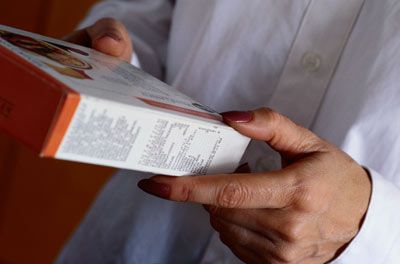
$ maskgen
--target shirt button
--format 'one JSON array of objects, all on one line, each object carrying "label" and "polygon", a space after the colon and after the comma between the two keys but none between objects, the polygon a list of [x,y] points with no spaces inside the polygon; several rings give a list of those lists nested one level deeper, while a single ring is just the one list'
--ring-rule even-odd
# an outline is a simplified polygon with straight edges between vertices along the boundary
[{"label": "shirt button", "polygon": [[315,72],[319,70],[321,66],[321,58],[318,54],[311,52],[306,52],[303,56],[301,60],[301,63],[304,69],[308,72]]}]

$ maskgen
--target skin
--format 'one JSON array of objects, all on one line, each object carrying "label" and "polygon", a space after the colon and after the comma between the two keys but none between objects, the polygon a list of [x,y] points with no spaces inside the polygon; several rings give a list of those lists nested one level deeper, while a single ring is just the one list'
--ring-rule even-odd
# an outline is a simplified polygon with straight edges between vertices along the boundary
[{"label": "skin", "polygon": [[[269,109],[265,108],[247,112],[231,112],[223,114],[224,121],[242,134],[254,139],[264,141],[282,156],[282,170],[259,173],[250,173],[243,165],[234,174],[212,175],[197,177],[183,177],[157,176],[140,181],[138,185],[145,191],[162,198],[182,202],[192,202],[202,204],[209,213],[211,226],[219,232],[221,241],[227,245],[237,257],[248,263],[323,263],[333,259],[343,251],[359,231],[367,210],[371,193],[371,183],[368,173],[350,157],[339,149],[318,137],[310,131],[295,124],[287,118]],[[129,62],[133,51],[131,41],[125,27],[119,22],[108,17],[98,21],[90,27],[74,32],[66,37],[67,41],[94,48],[102,52]]]},{"label": "skin", "polygon": [[95,49],[101,52],[118,58],[125,61],[130,62],[133,52],[132,41],[124,25],[120,22],[111,18],[104,18],[99,20],[90,26],[74,32],[66,36],[63,40]]},{"label": "skin", "polygon": [[336,257],[348,244],[358,232],[368,207],[371,191],[371,183],[368,173],[350,157],[339,149],[318,137],[310,131],[295,124],[287,118],[269,109],[264,108],[245,113],[231,112],[223,114],[225,122],[241,133],[254,139],[264,141],[281,155],[283,166],[282,170],[259,173],[240,173],[194,177],[179,177],[157,176],[139,182],[139,186],[145,191],[165,199],[182,202],[193,202],[203,204],[210,215],[210,222],[214,229],[219,232],[221,241],[227,245],[236,256],[247,263],[324,263]]}]

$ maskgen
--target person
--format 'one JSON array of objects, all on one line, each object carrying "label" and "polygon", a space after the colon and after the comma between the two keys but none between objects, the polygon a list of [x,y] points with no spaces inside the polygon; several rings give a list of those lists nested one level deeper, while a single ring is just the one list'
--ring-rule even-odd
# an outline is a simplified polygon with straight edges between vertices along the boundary
[{"label": "person", "polygon": [[[56,263],[326,263],[400,263],[400,221],[400,170],[399,81],[400,59],[399,44],[400,2],[395,0],[298,0],[265,0],[243,1],[238,0],[170,1],[165,0],[127,1],[110,0],[98,3],[82,23],[79,30],[68,36],[66,40],[91,46],[103,52],[131,62],[201,102],[223,113],[224,121],[239,132],[254,139],[243,158],[252,172],[242,166],[233,174],[192,177],[171,177],[131,171],[119,171],[104,188],[81,224],[60,254]],[[158,199],[135,188],[137,183],[142,190],[165,199]]]}]

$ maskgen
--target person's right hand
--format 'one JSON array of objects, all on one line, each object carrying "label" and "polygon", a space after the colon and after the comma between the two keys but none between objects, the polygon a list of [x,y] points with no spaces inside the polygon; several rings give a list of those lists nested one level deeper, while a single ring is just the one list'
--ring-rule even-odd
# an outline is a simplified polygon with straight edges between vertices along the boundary
[{"label": "person's right hand", "polygon": [[131,60],[133,49],[130,37],[124,25],[120,22],[111,18],[102,18],[90,26],[80,30],[78,30],[66,36],[64,40],[80,45],[92,48],[104,53],[129,62]]}]

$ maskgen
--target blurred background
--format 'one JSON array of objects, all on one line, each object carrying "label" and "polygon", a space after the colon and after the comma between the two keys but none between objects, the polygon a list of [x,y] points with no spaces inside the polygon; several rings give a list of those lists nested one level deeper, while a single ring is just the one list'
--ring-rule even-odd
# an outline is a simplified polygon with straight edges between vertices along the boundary
[{"label": "blurred background", "polygon": [[[107,180],[114,170],[109,168],[45,159],[39,159],[36,154],[17,143],[0,131],[0,264],[7,264],[22,263],[37,264],[52,263],[62,246],[74,230],[90,205],[99,190]],[[14,1],[0,1],[0,24],[3,24],[46,35],[59,38],[73,31],[79,21],[83,18],[90,7],[97,0],[31,0],[22,2]]]}]

